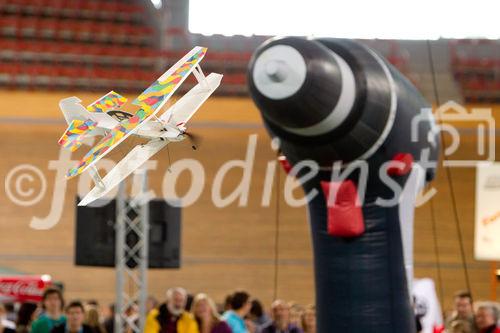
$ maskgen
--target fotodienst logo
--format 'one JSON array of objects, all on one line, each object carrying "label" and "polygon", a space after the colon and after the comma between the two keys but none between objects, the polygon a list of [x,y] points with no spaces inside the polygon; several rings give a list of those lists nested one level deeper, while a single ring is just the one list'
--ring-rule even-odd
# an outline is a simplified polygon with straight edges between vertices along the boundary
[{"label": "fotodienst logo", "polygon": [[[223,208],[235,203],[240,207],[247,207],[250,194],[259,196],[261,207],[270,207],[277,169],[279,165],[276,159],[267,161],[263,178],[259,173],[259,178],[254,180],[258,134],[250,134],[245,148],[241,151],[241,159],[233,159],[226,161],[215,171],[213,179],[207,182],[207,171],[201,161],[193,158],[178,159],[165,170],[158,170],[158,160],[148,160],[132,177],[133,204],[138,205],[154,198],[162,198],[172,205],[176,206],[189,207],[199,200],[203,192],[207,191],[214,206],[218,208]],[[470,110],[456,102],[450,101],[435,109],[423,109],[413,117],[410,136],[413,142],[419,141],[419,124],[429,118],[429,113],[433,113],[435,121],[425,139],[434,147],[438,144],[437,138],[441,137],[442,158],[440,167],[474,167],[480,162],[495,161],[495,122],[490,109],[474,108]],[[30,222],[30,227],[36,229],[49,229],[55,226],[61,218],[66,202],[67,182],[64,175],[77,161],[72,160],[70,151],[61,149],[57,160],[48,161],[47,170],[25,162],[12,168],[6,173],[4,187],[7,198],[14,204],[20,207],[36,206],[43,199],[51,196],[50,211],[46,217],[33,216]],[[279,190],[285,201],[290,207],[298,207],[306,205],[320,193],[316,190],[301,194],[302,184],[315,177],[322,168],[313,160],[304,160],[295,164],[281,185],[284,188]],[[359,206],[363,204],[367,183],[366,177],[370,166],[367,161],[359,160],[346,165],[338,161],[331,164],[332,182],[345,180],[355,169],[361,175],[357,186],[359,198]],[[421,151],[419,156],[415,156],[412,173],[417,179],[421,179],[416,187],[424,189],[425,169],[436,167],[438,162],[430,159],[430,151],[427,147]],[[390,201],[378,197],[375,204],[386,207],[399,204],[405,188],[395,185],[387,175],[388,164],[384,163],[379,171],[380,180],[393,190],[394,196]],[[140,174],[150,171],[161,171],[161,194],[151,189],[141,193],[139,182]],[[88,173],[84,173],[77,180],[78,197],[82,198],[90,191],[93,185],[92,178]],[[230,171],[238,168],[242,173],[235,186],[228,193],[222,190],[224,182]],[[421,206],[429,200],[438,192],[432,186],[419,194],[414,205]],[[176,191],[176,185],[179,177],[190,177],[190,186],[181,197]],[[468,144],[468,153],[472,150],[476,154],[465,159],[453,159],[463,144]],[[116,187],[109,191],[104,199],[91,204],[93,207],[106,204],[117,196],[118,191]],[[99,163],[99,169],[107,173],[116,166],[116,162],[110,159],[102,159]],[[49,189],[46,172],[55,172],[55,180],[53,186]],[[270,148],[275,152],[279,150],[279,140],[273,139]],[[91,138],[84,141],[85,145],[92,146],[94,140]]]}]

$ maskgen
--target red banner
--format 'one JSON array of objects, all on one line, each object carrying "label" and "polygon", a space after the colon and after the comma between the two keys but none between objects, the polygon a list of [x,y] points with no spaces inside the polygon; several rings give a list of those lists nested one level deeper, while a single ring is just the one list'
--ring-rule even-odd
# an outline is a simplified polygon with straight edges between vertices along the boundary
[{"label": "red banner", "polygon": [[0,296],[12,298],[16,301],[23,302],[29,301],[36,302],[41,301],[43,292],[51,283],[50,276],[45,275],[41,276],[0,276]]}]

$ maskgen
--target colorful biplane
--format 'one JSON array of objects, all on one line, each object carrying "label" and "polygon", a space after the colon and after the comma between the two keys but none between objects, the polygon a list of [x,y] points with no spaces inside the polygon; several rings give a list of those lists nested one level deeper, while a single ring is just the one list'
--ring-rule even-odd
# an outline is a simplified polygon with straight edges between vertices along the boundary
[{"label": "colorful biplane", "polygon": [[[80,98],[72,97],[61,100],[59,105],[69,126],[60,139],[59,144],[70,151],[74,151],[81,147],[85,138],[99,135],[104,136],[79,162],[76,166],[68,171],[66,177],[71,178],[88,171],[96,185],[82,200],[78,205],[85,206],[107,194],[111,190],[170,142],[181,141],[188,137],[186,130],[186,124],[194,114],[220,84],[222,78],[222,74],[212,73],[205,77],[199,63],[206,54],[207,49],[197,46],[170,68],[131,103],[140,109],[133,114],[120,110],[128,99],[112,91],[86,107],[82,107]],[[131,135],[145,138],[151,141],[144,144],[137,145],[102,179],[95,164]],[[162,115],[158,115],[168,100],[192,72],[196,78],[198,83],[175,103],[168,108]]]}]

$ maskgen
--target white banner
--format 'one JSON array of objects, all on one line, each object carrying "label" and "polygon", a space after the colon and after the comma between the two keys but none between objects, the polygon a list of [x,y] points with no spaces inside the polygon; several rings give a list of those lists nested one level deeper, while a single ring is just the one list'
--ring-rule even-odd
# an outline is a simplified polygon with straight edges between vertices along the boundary
[{"label": "white banner", "polygon": [[476,184],[475,234],[475,257],[477,260],[500,261],[500,163],[481,163],[477,165]]},{"label": "white banner", "polygon": [[423,278],[421,279],[415,279],[413,285],[413,292],[415,312],[420,319],[422,326],[422,333],[433,333],[435,328],[442,325],[443,321],[440,304],[435,291],[435,285],[432,279],[428,278]]}]

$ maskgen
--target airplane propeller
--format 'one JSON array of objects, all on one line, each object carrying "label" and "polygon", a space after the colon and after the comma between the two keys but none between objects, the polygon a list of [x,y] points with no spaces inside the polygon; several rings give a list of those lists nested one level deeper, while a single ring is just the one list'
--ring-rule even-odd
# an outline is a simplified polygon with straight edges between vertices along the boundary
[{"label": "airplane propeller", "polygon": [[202,138],[200,135],[187,132],[184,132],[184,135],[186,135],[190,141],[192,145],[192,149],[197,151],[197,147],[201,144]]}]

